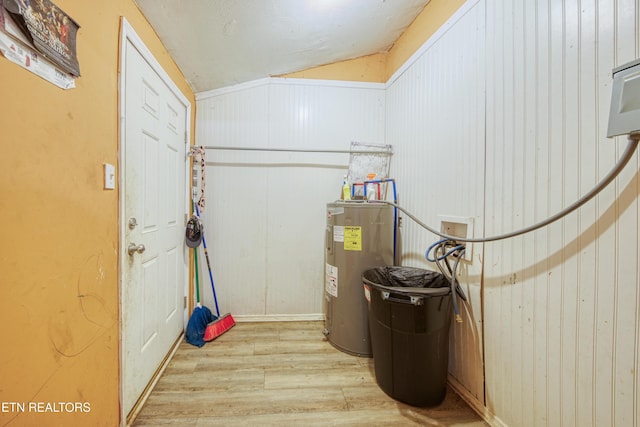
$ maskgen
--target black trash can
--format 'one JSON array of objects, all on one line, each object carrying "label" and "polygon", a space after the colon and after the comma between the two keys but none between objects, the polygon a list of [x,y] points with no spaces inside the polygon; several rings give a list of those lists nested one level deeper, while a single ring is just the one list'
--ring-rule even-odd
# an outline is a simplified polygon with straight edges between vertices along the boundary
[{"label": "black trash can", "polygon": [[381,389],[392,398],[413,406],[438,406],[445,398],[448,366],[449,332],[451,320],[451,292],[450,285],[446,277],[440,273],[411,267],[378,267],[364,271],[362,276],[366,298],[369,302],[369,325],[376,380]]}]

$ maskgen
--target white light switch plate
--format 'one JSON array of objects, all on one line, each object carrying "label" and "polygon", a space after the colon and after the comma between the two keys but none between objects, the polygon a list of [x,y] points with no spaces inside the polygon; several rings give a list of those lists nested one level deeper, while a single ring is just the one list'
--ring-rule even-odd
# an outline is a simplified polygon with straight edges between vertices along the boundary
[{"label": "white light switch plate", "polygon": [[115,189],[115,169],[114,165],[113,165],[106,163],[104,165],[104,189]]}]

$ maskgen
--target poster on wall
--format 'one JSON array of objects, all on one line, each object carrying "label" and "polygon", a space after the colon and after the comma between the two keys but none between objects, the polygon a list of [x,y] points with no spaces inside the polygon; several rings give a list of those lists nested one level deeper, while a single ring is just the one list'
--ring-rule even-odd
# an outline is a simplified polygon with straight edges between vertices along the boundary
[{"label": "poster on wall", "polygon": [[71,75],[60,70],[53,64],[40,55],[32,48],[18,42],[4,33],[0,31],[0,53],[10,61],[28,70],[53,84],[63,89],[71,89],[75,87],[75,80]]},{"label": "poster on wall", "polygon": [[[12,7],[15,11],[15,0],[0,0],[0,53],[11,62],[15,63],[61,88],[68,89],[75,87],[75,77],[79,75],[79,68],[75,48],[75,38],[78,28],[76,23],[73,33],[61,38],[69,43],[69,57],[73,59],[72,66],[74,62],[77,74],[70,73],[68,67],[64,67],[47,58],[51,57],[40,52],[36,47],[33,37],[29,31],[24,19],[11,13],[5,6],[12,1]],[[18,10],[23,7],[22,11],[27,15],[30,7],[35,4],[33,0],[20,0]],[[50,2],[43,0],[38,0],[38,8],[44,8]],[[52,4],[49,10],[54,12],[59,9]],[[59,30],[56,34],[65,33],[65,29]],[[51,41],[53,47],[59,45],[55,42]]]},{"label": "poster on wall", "polygon": [[76,51],[76,36],[79,26],[73,19],[49,0],[3,0],[4,9],[11,17],[38,52],[52,62],[75,77],[80,76],[80,71]]}]

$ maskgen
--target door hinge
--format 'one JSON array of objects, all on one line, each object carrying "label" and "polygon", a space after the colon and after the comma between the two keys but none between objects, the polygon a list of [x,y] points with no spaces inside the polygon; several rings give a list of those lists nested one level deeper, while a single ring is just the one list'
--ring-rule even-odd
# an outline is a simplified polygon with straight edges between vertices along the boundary
[{"label": "door hinge", "polygon": [[182,297],[184,298],[184,305],[183,303],[185,310],[187,307],[187,298],[186,296]]},{"label": "door hinge", "polygon": [[188,215],[186,212],[184,215],[184,224],[182,225],[186,226],[188,222]]}]

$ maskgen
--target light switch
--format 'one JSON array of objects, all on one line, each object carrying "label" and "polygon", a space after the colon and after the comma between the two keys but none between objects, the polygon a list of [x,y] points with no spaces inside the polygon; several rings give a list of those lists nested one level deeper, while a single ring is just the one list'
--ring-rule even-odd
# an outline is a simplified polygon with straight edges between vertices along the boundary
[{"label": "light switch", "polygon": [[104,165],[104,189],[115,189],[115,169],[114,165],[113,165],[106,163]]}]

